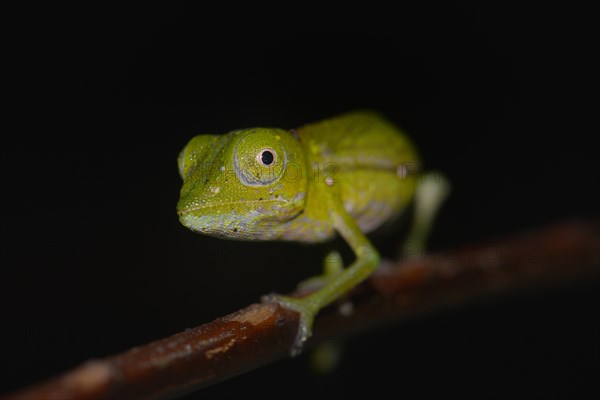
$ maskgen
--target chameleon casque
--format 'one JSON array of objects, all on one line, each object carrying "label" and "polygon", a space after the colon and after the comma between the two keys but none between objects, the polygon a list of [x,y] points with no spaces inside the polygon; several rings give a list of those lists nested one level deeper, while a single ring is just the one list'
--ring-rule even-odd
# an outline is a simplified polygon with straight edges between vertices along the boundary
[{"label": "chameleon casque", "polygon": [[[420,162],[415,147],[404,133],[376,112],[356,111],[308,125],[292,131],[273,128],[255,128],[238,130],[222,135],[198,135],[191,139],[181,152],[178,161],[180,175],[183,179],[177,210],[181,223],[195,232],[226,239],[258,241],[279,240],[315,243],[331,240],[338,234],[347,242],[357,257],[346,269],[339,262],[326,269],[325,274],[318,278],[320,288],[302,299],[272,295],[268,300],[300,313],[300,326],[291,354],[300,353],[303,344],[311,334],[314,317],[324,307],[346,293],[372,273],[379,263],[381,257],[365,235],[403,212],[413,200],[418,189]],[[424,225],[430,218],[425,216],[419,224]]]}]

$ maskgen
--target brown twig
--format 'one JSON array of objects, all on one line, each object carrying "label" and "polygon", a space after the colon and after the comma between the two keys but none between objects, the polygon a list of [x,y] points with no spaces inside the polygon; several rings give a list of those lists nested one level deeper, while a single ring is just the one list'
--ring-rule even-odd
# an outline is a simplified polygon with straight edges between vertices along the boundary
[{"label": "brown twig", "polygon": [[[568,222],[496,242],[417,258],[384,266],[350,296],[355,311],[349,316],[342,316],[334,306],[320,314],[316,321],[314,343],[329,337],[337,337],[451,304],[471,302],[480,297],[585,278],[600,276],[600,223]],[[294,338],[299,316],[274,304],[251,304],[239,311],[193,329],[144,345],[105,359],[89,361],[69,372],[6,397],[4,399],[108,399],[139,398],[152,399],[169,398],[216,383],[286,356]]]}]

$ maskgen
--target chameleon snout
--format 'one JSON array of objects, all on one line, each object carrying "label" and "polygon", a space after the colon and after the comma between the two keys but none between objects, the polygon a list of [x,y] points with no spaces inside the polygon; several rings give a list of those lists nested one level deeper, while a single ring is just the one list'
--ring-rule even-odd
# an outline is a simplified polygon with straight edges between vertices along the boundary
[{"label": "chameleon snout", "polygon": [[180,222],[186,227],[194,231],[205,233],[206,229],[206,224],[201,223],[202,218],[197,215],[198,213],[193,206],[188,203],[179,204],[182,203],[181,199],[177,206],[177,212]]},{"label": "chameleon snout", "polygon": [[216,223],[214,216],[206,212],[207,208],[207,204],[197,196],[193,195],[181,196],[176,207],[180,222],[186,227],[194,231],[206,234],[209,234]]}]

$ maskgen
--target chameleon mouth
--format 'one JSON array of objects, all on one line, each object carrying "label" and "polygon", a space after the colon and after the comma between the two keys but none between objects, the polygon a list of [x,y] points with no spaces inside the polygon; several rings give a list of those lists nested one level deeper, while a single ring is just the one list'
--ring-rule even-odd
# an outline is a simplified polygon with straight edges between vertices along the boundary
[{"label": "chameleon mouth", "polygon": [[240,205],[254,205],[258,208],[262,206],[267,206],[271,204],[286,204],[287,202],[282,199],[264,199],[262,200],[241,200],[222,202],[217,203],[213,204],[198,204],[189,206],[181,207],[177,207],[177,211],[180,218],[187,214],[195,214],[196,216],[200,216],[203,210],[207,210],[217,208],[224,208],[229,206]]},{"label": "chameleon mouth", "polygon": [[193,231],[200,233],[208,234],[210,230],[210,227],[215,225],[214,218],[203,216],[197,216],[185,211],[178,211],[180,222],[187,228]]},{"label": "chameleon mouth", "polygon": [[221,215],[203,215],[192,212],[179,212],[179,219],[182,225],[191,230],[198,233],[211,236],[225,238],[230,238],[233,234],[237,233],[237,229],[233,230],[230,226],[235,219],[232,219],[231,216]]},{"label": "chameleon mouth", "polygon": [[245,217],[240,215],[221,215],[217,216],[211,215],[199,215],[192,213],[180,213],[180,222],[187,228],[198,233],[214,237],[225,239],[248,240],[266,240],[256,232],[251,226],[251,221]]}]

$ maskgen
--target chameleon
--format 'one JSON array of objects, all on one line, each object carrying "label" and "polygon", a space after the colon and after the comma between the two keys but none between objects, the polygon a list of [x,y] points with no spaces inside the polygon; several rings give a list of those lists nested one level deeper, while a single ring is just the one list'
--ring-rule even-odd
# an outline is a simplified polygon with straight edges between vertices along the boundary
[{"label": "chameleon", "polygon": [[[356,259],[345,269],[338,252],[332,252],[325,258],[325,273],[306,282],[318,282],[319,289],[302,298],[279,295],[268,296],[262,300],[275,302],[300,314],[298,332],[290,354],[299,354],[305,341],[311,336],[314,318],[319,311],[341,297],[368,277],[380,263],[380,255],[366,235],[404,212],[412,202],[432,204],[420,211],[414,221],[413,237],[423,240],[438,201],[418,201],[421,173],[421,163],[416,148],[405,133],[377,112],[367,110],[350,112],[291,130],[275,128],[254,128],[235,130],[222,135],[203,134],[193,137],[182,150],[178,158],[179,174],[183,180],[177,210],[180,222],[186,227],[198,233],[226,239],[253,241],[289,241],[316,243],[328,241],[340,235],[353,251]],[[444,197],[427,195],[422,198]]]}]

